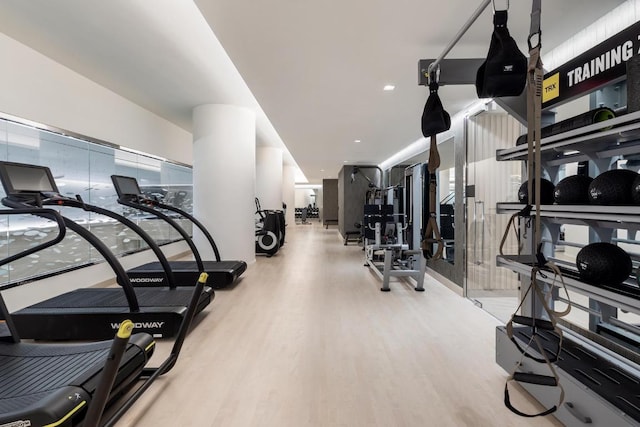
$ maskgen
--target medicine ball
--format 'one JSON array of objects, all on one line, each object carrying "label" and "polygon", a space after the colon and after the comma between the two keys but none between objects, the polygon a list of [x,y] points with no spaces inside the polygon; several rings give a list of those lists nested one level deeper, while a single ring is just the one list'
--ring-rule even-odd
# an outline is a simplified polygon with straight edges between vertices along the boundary
[{"label": "medicine ball", "polygon": [[640,173],[635,179],[632,185],[631,195],[632,203],[636,205],[640,205]]},{"label": "medicine ball", "polygon": [[590,204],[589,193],[589,187],[594,178],[583,175],[573,175],[562,179],[556,186],[554,192],[554,198],[556,203],[561,205],[582,204]]},{"label": "medicine ball", "polygon": [[589,187],[589,195],[591,204],[602,205],[628,205],[632,204],[632,188],[635,180],[638,175],[636,172],[624,169],[613,169],[605,172],[597,176],[592,182]]},{"label": "medicine ball", "polygon": [[582,248],[577,255],[576,260],[576,264],[582,281],[594,285],[608,285],[615,286],[619,285],[627,279],[632,271],[632,262],[630,257],[624,250],[613,244],[604,242],[599,242],[590,244]]},{"label": "medicine ball", "polygon": [[[541,183],[540,195],[541,199],[540,204],[554,204],[554,184],[550,181],[546,179],[542,178]],[[518,191],[518,198],[520,202],[525,204],[528,203],[528,181],[525,181],[520,187]],[[535,197],[535,180],[532,187],[533,195],[531,204],[536,204]]]}]

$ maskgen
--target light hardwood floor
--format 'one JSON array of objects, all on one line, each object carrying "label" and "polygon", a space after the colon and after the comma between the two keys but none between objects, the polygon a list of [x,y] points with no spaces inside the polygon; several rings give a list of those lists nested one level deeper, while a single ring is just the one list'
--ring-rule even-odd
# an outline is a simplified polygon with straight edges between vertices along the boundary
[{"label": "light hardwood floor", "polygon": [[[529,420],[512,415],[503,405],[503,388],[507,374],[495,363],[494,348],[496,320],[427,275],[426,292],[417,294],[407,283],[391,281],[391,293],[379,292],[380,280],[363,265],[361,248],[353,245],[344,247],[336,228],[327,230],[315,223],[310,226],[289,224],[286,246],[273,258],[258,258],[234,289],[217,291],[215,300],[200,318],[188,338],[177,366],[153,386],[119,422],[119,426],[510,426],[561,425],[551,418]],[[524,410],[536,409],[514,386],[512,393],[515,402]]]}]

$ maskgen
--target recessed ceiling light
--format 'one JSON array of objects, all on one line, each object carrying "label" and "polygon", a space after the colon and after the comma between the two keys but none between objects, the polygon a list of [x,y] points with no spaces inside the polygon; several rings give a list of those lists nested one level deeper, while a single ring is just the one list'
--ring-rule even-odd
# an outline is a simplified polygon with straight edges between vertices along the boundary
[{"label": "recessed ceiling light", "polygon": [[320,169],[321,173],[322,172],[326,171],[324,169]]},{"label": "recessed ceiling light", "polygon": [[348,160],[344,160],[343,163],[349,163],[349,161]]},{"label": "recessed ceiling light", "polygon": [[383,89],[385,91],[392,91],[396,88],[395,87],[394,85],[387,84],[389,85],[385,85]]},{"label": "recessed ceiling light", "polygon": [[355,143],[359,143],[362,141],[359,139],[354,140]]}]

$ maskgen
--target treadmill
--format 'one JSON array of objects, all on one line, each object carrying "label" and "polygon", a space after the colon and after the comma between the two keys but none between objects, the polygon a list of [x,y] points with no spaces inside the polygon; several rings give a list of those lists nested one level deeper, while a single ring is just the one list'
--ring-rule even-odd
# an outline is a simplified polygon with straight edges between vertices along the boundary
[{"label": "treadmill", "polygon": [[[43,340],[98,340],[111,338],[123,320],[128,319],[134,323],[136,332],[144,331],[158,338],[175,337],[186,314],[193,290],[182,287],[148,288],[133,288],[122,265],[101,240],[79,224],[63,216],[65,226],[89,242],[103,256],[115,273],[118,287],[110,288],[83,288],[62,294],[12,313],[13,321],[18,332],[24,338]],[[3,205],[15,208],[30,208],[49,205],[74,207],[108,215],[119,220],[136,232],[146,241],[152,240],[138,225],[115,213],[83,203],[80,198],[74,199],[61,196],[49,168],[41,166],[7,162],[0,162],[0,179],[7,195],[2,201]],[[195,312],[201,312],[214,298],[214,290],[205,286],[199,296]],[[166,283],[170,283],[170,271],[165,271]],[[167,265],[165,258],[159,265]],[[195,277],[193,285],[199,278]]]},{"label": "treadmill", "polygon": [[[117,175],[112,175],[111,178],[118,196],[118,202],[125,206],[131,207],[156,216],[168,222],[185,240],[194,256],[195,261],[170,261],[171,271],[179,284],[191,285],[195,282],[200,271],[204,271],[208,273],[211,286],[217,289],[226,287],[234,283],[247,268],[246,261],[237,261],[221,260],[219,251],[212,237],[204,225],[189,213],[176,207],[162,203],[146,196],[142,192],[135,178]],[[203,261],[198,250],[187,232],[170,217],[158,209],[167,210],[178,214],[188,219],[201,230],[212,248],[215,255],[215,261]],[[126,271],[134,286],[166,286],[161,266],[158,262],[151,262]]]},{"label": "treadmill", "polygon": [[[133,335],[121,344],[118,354],[121,358],[106,382],[103,377],[114,340],[79,344],[43,344],[22,342],[1,295],[0,296],[0,426],[77,426],[85,417],[88,408],[101,409],[128,390],[141,376],[155,347],[155,342],[149,334],[141,333]],[[0,214],[33,214],[58,221],[59,233],[56,238],[37,245],[0,261],[0,266],[59,243],[65,235],[65,222],[58,213],[50,209],[15,209],[0,211]]]}]

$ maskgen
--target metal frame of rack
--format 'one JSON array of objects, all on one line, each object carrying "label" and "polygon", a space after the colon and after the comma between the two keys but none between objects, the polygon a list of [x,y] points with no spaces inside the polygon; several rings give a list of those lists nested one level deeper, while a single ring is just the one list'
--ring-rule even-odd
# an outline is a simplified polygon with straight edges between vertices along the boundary
[{"label": "metal frame of rack", "polygon": [[[640,156],[640,111],[616,118],[542,139],[540,146],[542,153],[542,166],[552,180],[556,180],[561,166],[568,163],[588,160],[594,164],[598,174],[607,170],[621,156]],[[557,243],[561,224],[572,224],[588,226],[602,241],[614,241],[615,231],[621,229],[633,233],[640,231],[640,206],[556,205],[541,205],[539,213],[533,208],[532,215],[540,215],[550,237],[546,240],[550,243]],[[640,287],[630,278],[623,286],[614,287],[590,285],[579,280],[576,267],[568,261],[553,260],[569,274],[563,278],[568,290],[589,298],[589,307],[573,305],[589,313],[590,318],[612,319],[612,326],[621,326],[616,318],[618,310],[640,315]],[[568,322],[563,328],[570,339],[588,347],[597,347],[604,360],[610,361],[636,375],[640,374],[640,351],[622,350],[620,346],[596,335],[595,330],[587,330]],[[525,254],[522,259],[512,256],[497,256],[496,265],[510,269],[526,280],[531,273],[531,267]],[[496,151],[497,161],[526,160],[528,146],[522,145]],[[574,403],[582,402],[587,413],[589,407],[586,403],[594,400],[594,395],[584,383],[573,394]],[[509,347],[498,330],[497,360],[503,365],[508,358]],[[512,214],[521,210],[524,205],[516,203],[498,203],[496,207],[497,213]],[[577,417],[568,407],[557,413],[557,417],[571,426]],[[624,415],[624,410],[610,408],[612,413],[623,414],[624,424],[640,425],[640,422]],[[550,286],[558,284],[551,273],[538,279]],[[568,302],[557,296],[556,289],[550,289],[555,301]],[[639,330],[633,331],[633,325],[622,325],[640,338]],[[566,376],[568,381],[577,382],[569,371]],[[542,402],[546,397],[530,390]],[[595,425],[600,424],[595,420],[604,414],[598,414],[593,421]],[[639,257],[631,254],[637,262]],[[598,304],[595,310],[592,301]]]}]

